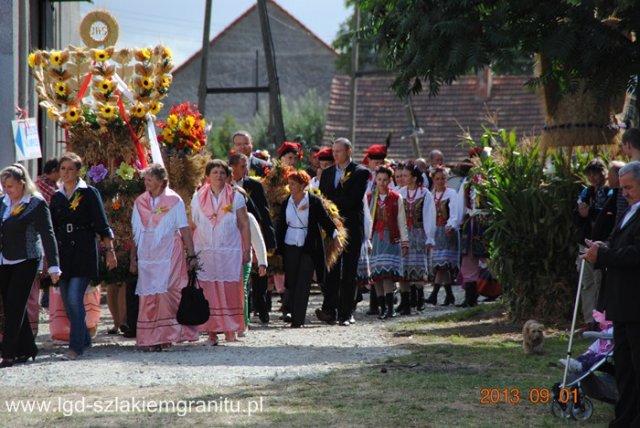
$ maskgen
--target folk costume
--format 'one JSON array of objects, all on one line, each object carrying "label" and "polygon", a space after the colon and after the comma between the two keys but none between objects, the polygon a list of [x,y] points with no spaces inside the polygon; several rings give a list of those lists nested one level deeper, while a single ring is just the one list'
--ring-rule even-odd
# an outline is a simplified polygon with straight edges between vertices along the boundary
[{"label": "folk costume", "polygon": [[[403,258],[403,283],[416,283],[417,298],[416,307],[420,310],[424,310],[424,295],[423,284],[429,273],[426,245],[434,245],[435,227],[435,206],[431,192],[421,184],[412,190],[405,186],[400,189],[398,193],[402,196],[405,210],[409,240],[409,248],[407,256]],[[410,291],[401,291],[401,314],[410,315]]]},{"label": "folk costume", "polygon": [[[435,276],[433,291],[426,301],[427,303],[436,304],[438,291],[443,284],[446,292],[446,298],[443,305],[453,304],[455,300],[451,288],[451,283],[456,276],[459,268],[459,234],[458,230],[459,220],[457,197],[456,191],[450,188],[446,188],[442,193],[434,189],[433,194],[436,215],[435,244],[432,251],[431,268]],[[452,232],[448,235],[445,228],[451,226]]]},{"label": "folk costume", "polygon": [[477,283],[480,278],[482,266],[486,265],[486,259],[489,255],[488,248],[484,245],[483,238],[485,226],[485,213],[481,211],[481,205],[478,194],[473,186],[473,182],[483,179],[478,175],[465,178],[458,193],[458,205],[463,208],[459,211],[461,228],[461,258],[460,275],[462,279],[462,285],[465,291],[465,300],[459,307],[472,307],[476,305],[478,296]]},{"label": "folk costume", "polygon": [[[372,244],[372,251],[370,259],[371,274],[379,292],[384,283],[395,282],[403,277],[403,269],[401,253],[401,246],[408,246],[408,234],[403,199],[397,192],[390,190],[386,195],[380,194],[377,190],[368,196],[368,202],[371,210],[372,226],[371,240]],[[381,318],[387,318],[395,316],[393,305],[393,292],[388,292],[383,296],[377,295],[379,307],[386,306],[386,313],[381,314]]]},{"label": "folk costume", "polygon": [[136,332],[136,345],[143,347],[149,347],[187,341],[198,341],[198,332],[196,328],[182,325],[177,322],[176,317],[182,290],[188,282],[187,267],[182,239],[179,230],[189,226],[184,203],[178,194],[165,186],[161,194],[154,198],[147,191],[136,199],[132,216],[132,230],[137,252],[138,278],[136,292],[139,297],[139,307]]},{"label": "folk costume", "polygon": [[244,197],[227,183],[216,198],[209,184],[206,184],[195,193],[191,203],[192,220],[195,225],[193,237],[195,252],[199,255],[202,268],[198,275],[199,280],[210,307],[210,319],[198,328],[204,331],[214,334],[221,332],[241,332],[245,330],[244,307],[244,294],[242,278],[242,241],[237,219],[237,210],[246,206]]}]

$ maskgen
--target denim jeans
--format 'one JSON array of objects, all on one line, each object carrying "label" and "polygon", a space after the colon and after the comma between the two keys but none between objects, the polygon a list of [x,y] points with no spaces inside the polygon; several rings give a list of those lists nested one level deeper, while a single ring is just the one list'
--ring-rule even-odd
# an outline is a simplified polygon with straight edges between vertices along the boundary
[{"label": "denim jeans", "polygon": [[78,354],[82,354],[85,348],[91,346],[91,341],[86,324],[86,313],[84,303],[84,295],[89,283],[89,278],[85,277],[74,277],[64,280],[60,279],[59,283],[61,294],[67,316],[70,322],[70,335],[69,348]]}]

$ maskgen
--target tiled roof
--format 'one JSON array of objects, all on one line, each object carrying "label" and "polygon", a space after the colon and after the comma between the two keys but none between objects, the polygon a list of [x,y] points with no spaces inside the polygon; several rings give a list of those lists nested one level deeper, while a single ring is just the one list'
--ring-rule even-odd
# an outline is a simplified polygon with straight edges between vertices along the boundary
[{"label": "tiled roof", "polygon": [[[450,86],[443,86],[436,97],[429,97],[426,92],[411,98],[418,126],[424,130],[424,134],[418,136],[422,156],[426,157],[431,150],[438,149],[444,153],[446,164],[453,164],[467,156],[468,147],[461,143],[461,135],[467,130],[476,141],[482,133],[482,125],[489,126],[488,115],[497,115],[499,127],[508,129],[517,128],[518,135],[538,135],[544,124],[543,101],[525,85],[530,76],[494,76],[489,99],[478,96],[478,76],[460,78]],[[389,157],[398,160],[414,158],[410,137],[402,139],[402,135],[408,135],[410,131],[409,121],[404,102],[396,97],[390,87],[393,77],[363,77],[357,79],[357,93],[355,159],[360,160],[363,152],[369,144],[384,143],[388,133],[392,133]],[[333,78],[323,142],[327,143],[336,137],[349,136],[349,100],[350,80],[348,76],[338,76]]]}]

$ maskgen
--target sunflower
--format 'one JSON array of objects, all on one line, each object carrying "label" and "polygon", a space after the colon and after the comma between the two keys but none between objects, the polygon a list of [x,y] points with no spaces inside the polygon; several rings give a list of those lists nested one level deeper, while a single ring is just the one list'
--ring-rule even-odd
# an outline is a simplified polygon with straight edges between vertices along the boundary
[{"label": "sunflower", "polygon": [[165,127],[162,132],[162,136],[164,141],[170,144],[173,143],[175,136],[174,132],[169,127]]},{"label": "sunflower", "polygon": [[137,103],[132,109],[132,113],[134,117],[138,118],[142,118],[146,115],[146,110],[143,104],[139,103]]},{"label": "sunflower", "polygon": [[110,54],[105,50],[100,49],[96,49],[94,52],[94,60],[99,62],[103,62],[110,59]]},{"label": "sunflower", "polygon": [[150,106],[150,110],[149,108],[150,113],[154,114],[154,115],[159,113],[163,106],[163,103],[162,103],[158,101],[153,101]]},{"label": "sunflower", "polygon": [[59,67],[63,64],[64,60],[62,52],[58,51],[55,51],[51,53],[50,58],[50,62],[54,65]]},{"label": "sunflower", "polygon": [[163,75],[161,81],[161,86],[164,88],[168,88],[171,84],[172,80],[172,76],[170,75]]},{"label": "sunflower", "polygon": [[151,59],[151,51],[147,48],[143,48],[138,51],[139,57],[143,60],[147,61]]},{"label": "sunflower", "polygon": [[65,114],[65,118],[70,122],[75,122],[80,119],[81,115],[81,113],[79,109],[75,107],[71,107]]},{"label": "sunflower", "polygon": [[57,109],[54,107],[49,107],[47,110],[47,116],[52,120],[56,120],[57,118]]},{"label": "sunflower", "polygon": [[172,59],[172,52],[170,48],[166,47],[163,48],[162,57],[165,58]]},{"label": "sunflower", "polygon": [[167,122],[167,126],[171,128],[175,128],[178,124],[178,116],[175,114],[171,114],[167,119],[166,124]]},{"label": "sunflower", "polygon": [[117,115],[117,110],[114,106],[109,104],[104,104],[100,109],[100,116],[105,119],[110,120],[114,119]]},{"label": "sunflower", "polygon": [[153,88],[153,84],[152,80],[148,77],[142,77],[140,81],[141,86],[146,90],[149,90]]},{"label": "sunflower", "polygon": [[107,79],[103,79],[98,85],[100,92],[106,95],[113,91],[113,85],[112,81]]},{"label": "sunflower", "polygon": [[192,116],[187,116],[181,121],[179,126],[182,133],[186,135],[189,135],[195,123],[195,118]]},{"label": "sunflower", "polygon": [[36,55],[36,54],[32,52],[28,56],[28,64],[30,68],[34,68],[39,62],[39,58]]},{"label": "sunflower", "polygon": [[55,85],[55,94],[61,97],[65,97],[67,94],[67,87],[66,83],[62,82],[56,82]]}]

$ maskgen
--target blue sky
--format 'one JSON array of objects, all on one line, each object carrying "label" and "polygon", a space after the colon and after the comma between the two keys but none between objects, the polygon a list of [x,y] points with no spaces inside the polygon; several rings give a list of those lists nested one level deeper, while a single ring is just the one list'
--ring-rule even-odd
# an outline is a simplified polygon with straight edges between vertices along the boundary
[{"label": "blue sky", "polygon": [[[146,46],[160,44],[168,45],[173,51],[175,64],[179,65],[201,47],[204,20],[205,0],[93,0],[92,4],[80,2],[82,14],[97,8],[103,8],[112,13],[118,21],[120,29],[120,37],[116,46],[121,47]],[[343,0],[276,0],[276,2],[328,44],[333,41],[341,23],[348,19],[352,11],[346,8]],[[212,38],[256,2],[255,0],[212,0],[212,18],[210,34]]]}]

